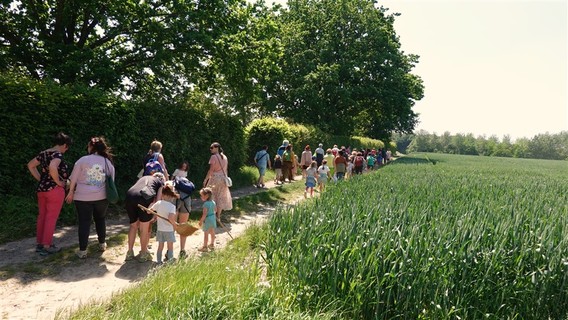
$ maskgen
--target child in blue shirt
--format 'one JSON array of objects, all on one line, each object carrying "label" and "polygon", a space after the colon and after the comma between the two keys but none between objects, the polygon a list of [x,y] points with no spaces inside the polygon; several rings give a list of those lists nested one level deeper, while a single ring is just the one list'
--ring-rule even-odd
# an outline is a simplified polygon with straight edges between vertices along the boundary
[{"label": "child in blue shirt", "polygon": [[[215,213],[216,211],[216,205],[212,198],[213,197],[211,188],[206,187],[200,190],[200,197],[203,202],[203,213],[199,223],[204,233],[204,237],[203,246],[197,250],[201,252],[206,252],[209,250],[214,250],[215,236],[215,228],[217,228],[216,217]],[[211,244],[207,245],[209,236],[210,238],[210,243]]]}]

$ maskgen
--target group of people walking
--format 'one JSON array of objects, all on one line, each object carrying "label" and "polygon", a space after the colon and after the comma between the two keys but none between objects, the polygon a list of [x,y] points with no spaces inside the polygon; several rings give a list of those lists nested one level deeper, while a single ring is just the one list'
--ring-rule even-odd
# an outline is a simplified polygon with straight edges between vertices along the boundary
[{"label": "group of people walking", "polygon": [[[36,231],[36,251],[41,255],[48,255],[61,251],[53,242],[56,223],[64,202],[74,203],[77,215],[79,248],[76,255],[82,259],[86,258],[91,225],[95,222],[99,251],[106,251],[106,215],[109,204],[107,197],[107,176],[115,180],[115,170],[112,151],[104,137],[92,137],[87,143],[87,154],[76,161],[71,172],[62,155],[73,145],[73,140],[66,133],[58,133],[54,138],[52,147],[42,151],[27,164],[31,174],[37,181],[38,215]],[[175,181],[187,178],[188,163],[184,162],[169,176],[164,157],[161,153],[162,145],[159,141],[153,141],[148,152],[142,161],[143,168],[138,179],[126,193],[125,206],[129,219],[128,245],[125,260],[152,261],[153,257],[149,250],[149,241],[153,222],[157,221],[156,237],[158,244],[156,259],[161,264],[163,249],[166,244],[165,261],[174,261],[173,245],[176,240],[174,224],[188,222],[191,206],[191,197],[175,187]],[[214,141],[210,147],[209,169],[203,182],[203,187],[200,191],[200,197],[203,202],[203,212],[199,223],[204,233],[204,243],[198,250],[204,252],[215,249],[215,230],[223,210],[232,210],[232,200],[227,180],[228,159],[219,143]],[[180,248],[179,259],[188,255],[185,249],[187,236],[180,235]],[[137,234],[140,239],[140,252],[135,256],[133,252]]]},{"label": "group of people walking", "polygon": [[256,153],[254,161],[259,171],[259,178],[256,185],[258,187],[264,187],[264,177],[267,169],[274,168],[275,172],[275,184],[283,184],[286,180],[289,182],[294,181],[295,173],[299,167],[302,171],[302,176],[305,180],[306,189],[304,194],[306,197],[308,193],[313,196],[314,189],[317,185],[322,192],[327,182],[332,179],[335,181],[350,177],[356,174],[361,174],[365,170],[372,170],[387,163],[391,158],[391,151],[383,148],[375,149],[363,149],[359,150],[348,147],[334,145],[333,148],[324,149],[321,142],[312,154],[311,146],[307,144],[299,157],[295,154],[291,143],[287,140],[283,140],[282,145],[278,148],[272,163],[268,151],[268,146],[264,145],[261,150]]}]

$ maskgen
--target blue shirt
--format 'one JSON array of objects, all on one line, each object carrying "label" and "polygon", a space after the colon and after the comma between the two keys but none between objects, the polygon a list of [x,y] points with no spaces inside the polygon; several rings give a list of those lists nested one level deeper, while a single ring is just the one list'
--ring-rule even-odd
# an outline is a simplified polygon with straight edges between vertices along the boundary
[{"label": "blue shirt", "polygon": [[269,157],[269,156],[266,150],[261,150],[256,153],[255,157],[257,164],[258,167],[262,167],[266,169]]}]

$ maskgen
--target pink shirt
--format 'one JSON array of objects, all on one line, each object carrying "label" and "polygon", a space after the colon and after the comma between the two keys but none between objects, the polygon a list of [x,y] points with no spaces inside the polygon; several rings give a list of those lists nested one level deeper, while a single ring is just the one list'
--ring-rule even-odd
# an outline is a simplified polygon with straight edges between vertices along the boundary
[{"label": "pink shirt", "polygon": [[213,154],[210,158],[209,163],[211,167],[212,173],[220,172],[227,174],[227,171],[228,161],[226,157],[223,157],[219,154]]},{"label": "pink shirt", "polygon": [[114,179],[115,173],[115,169],[112,163],[107,159],[96,154],[81,157],[75,164],[70,178],[71,182],[75,182],[76,186],[75,191],[73,196],[73,200],[82,201],[96,201],[106,199],[106,170]]}]

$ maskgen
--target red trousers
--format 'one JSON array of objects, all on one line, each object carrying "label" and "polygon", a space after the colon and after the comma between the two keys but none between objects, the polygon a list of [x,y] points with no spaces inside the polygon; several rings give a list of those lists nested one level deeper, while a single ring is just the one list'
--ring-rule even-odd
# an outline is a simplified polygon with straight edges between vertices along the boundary
[{"label": "red trousers", "polygon": [[64,202],[65,193],[65,189],[61,187],[57,187],[47,192],[37,192],[39,213],[37,221],[36,234],[37,244],[41,244],[45,246],[49,246],[53,244],[52,242],[57,220]]}]

